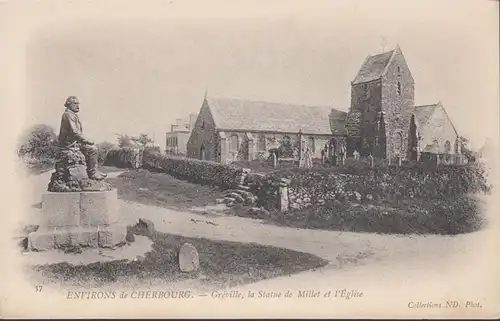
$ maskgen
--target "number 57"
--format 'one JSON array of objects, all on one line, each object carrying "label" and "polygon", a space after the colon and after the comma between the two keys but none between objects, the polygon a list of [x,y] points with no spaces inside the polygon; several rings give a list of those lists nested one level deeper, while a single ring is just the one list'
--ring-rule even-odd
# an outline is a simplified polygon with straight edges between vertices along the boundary
[{"label": "number 57", "polygon": [[41,292],[42,290],[42,286],[41,285],[39,286],[35,286],[35,291],[37,292]]}]

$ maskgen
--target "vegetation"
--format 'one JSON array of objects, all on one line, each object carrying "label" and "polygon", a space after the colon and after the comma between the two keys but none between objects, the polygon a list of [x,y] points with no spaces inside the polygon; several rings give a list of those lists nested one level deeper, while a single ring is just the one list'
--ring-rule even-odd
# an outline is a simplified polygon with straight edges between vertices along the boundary
[{"label": "vegetation", "polygon": [[154,141],[150,138],[149,138],[148,134],[141,133],[139,136],[119,135],[118,136],[118,145],[120,148],[131,147],[141,147],[152,146]]},{"label": "vegetation", "polygon": [[50,126],[43,124],[37,124],[27,129],[20,141],[17,152],[19,156],[29,163],[50,163],[54,161],[57,153],[57,136],[55,130]]},{"label": "vegetation", "polygon": [[[66,263],[38,266],[35,269],[39,283],[52,282],[69,286],[91,286],[95,287],[108,286],[114,283],[125,284],[129,281],[140,280],[141,284],[169,284],[183,280],[196,279],[200,284],[196,287],[210,286],[216,288],[223,288],[256,282],[262,280],[287,275],[325,266],[329,262],[313,255],[275,247],[223,241],[217,241],[200,238],[192,238],[157,232],[150,236],[153,242],[153,250],[145,255],[144,259],[133,261],[126,260],[107,262],[99,262],[86,265],[73,265]],[[199,252],[200,266],[200,271],[188,273],[181,272],[178,263],[178,252],[182,244],[187,242],[193,244]],[[149,233],[138,225],[130,228],[132,233],[149,237]]]}]

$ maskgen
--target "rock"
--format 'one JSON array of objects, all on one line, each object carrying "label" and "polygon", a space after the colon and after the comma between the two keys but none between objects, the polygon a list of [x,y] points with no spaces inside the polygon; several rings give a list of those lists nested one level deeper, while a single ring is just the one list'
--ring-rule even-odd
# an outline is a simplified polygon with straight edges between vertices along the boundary
[{"label": "rock", "polygon": [[242,185],[238,185],[238,187],[239,189],[247,191],[251,189],[250,188],[249,186]]},{"label": "rock", "polygon": [[235,201],[235,199],[230,197],[225,197],[223,203],[224,201],[224,204],[228,205],[230,203],[234,203]]},{"label": "rock", "polygon": [[133,233],[129,231],[127,231],[126,240],[126,241],[130,243],[135,241],[135,237]]},{"label": "rock", "polygon": [[216,199],[216,204],[224,204],[224,199],[223,198],[220,198]]},{"label": "rock", "polygon": [[230,192],[232,193],[227,193],[225,196],[225,197],[234,199],[236,201],[240,203],[244,203],[245,201],[245,199],[240,195],[234,192]]},{"label": "rock", "polygon": [[370,194],[367,194],[366,197],[367,200],[371,201],[375,198]]},{"label": "rock", "polygon": [[181,247],[179,251],[179,267],[182,272],[190,272],[197,271],[200,266],[199,259],[199,255],[197,250],[192,244],[188,243],[184,243]]},{"label": "rock", "polygon": [[354,192],[351,194],[352,200],[361,201],[361,194],[358,192]]},{"label": "rock", "polygon": [[68,176],[67,180],[72,181],[78,181],[84,179],[88,179],[88,176],[85,165],[76,165],[68,167],[68,172],[67,174]]},{"label": "rock", "polygon": [[39,226],[40,225],[28,225],[24,227],[23,231],[26,235],[30,233],[35,232],[38,230]]},{"label": "rock", "polygon": [[138,222],[139,227],[144,228],[147,232],[150,237],[155,231],[154,224],[151,220],[150,220],[142,218],[140,219],[139,220],[139,224]]},{"label": "rock", "polygon": [[93,191],[108,191],[112,189],[112,187],[109,183],[102,181],[98,181],[88,178],[85,157],[78,148],[66,148],[60,150],[57,155],[57,160],[55,166],[55,171],[52,175],[48,187],[48,192],[70,192]]}]

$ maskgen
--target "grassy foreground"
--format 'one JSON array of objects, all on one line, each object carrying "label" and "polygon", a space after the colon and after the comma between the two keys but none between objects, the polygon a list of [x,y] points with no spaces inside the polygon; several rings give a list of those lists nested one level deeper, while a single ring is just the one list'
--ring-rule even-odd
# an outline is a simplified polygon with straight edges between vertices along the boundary
[{"label": "grassy foreground", "polygon": [[[136,261],[117,261],[75,266],[65,263],[39,266],[35,267],[36,278],[49,282],[67,286],[101,287],[116,283],[125,286],[129,280],[138,280],[141,285],[171,283],[185,280],[196,279],[199,286],[226,287],[252,283],[262,280],[287,275],[325,266],[329,262],[314,255],[274,247],[223,241],[216,241],[199,238],[191,238],[156,232],[150,235],[153,242],[153,250],[145,255],[144,259]],[[189,242],[197,248],[200,258],[200,271],[191,273],[182,273],[178,266],[178,250],[184,242]],[[142,227],[137,225],[129,228],[134,234],[147,236],[148,232]]]}]

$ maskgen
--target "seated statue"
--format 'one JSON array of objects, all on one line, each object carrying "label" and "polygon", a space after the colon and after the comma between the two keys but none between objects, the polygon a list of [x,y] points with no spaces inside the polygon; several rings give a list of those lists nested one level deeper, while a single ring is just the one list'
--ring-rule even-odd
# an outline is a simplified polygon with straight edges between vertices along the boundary
[{"label": "seated statue", "polygon": [[52,175],[48,190],[55,192],[86,191],[103,190],[107,190],[111,188],[109,184],[101,182],[107,175],[96,170],[98,166],[97,149],[94,143],[83,135],[82,126],[78,116],[80,106],[79,101],[76,96],[69,96],[64,105],[66,108],[62,116],[59,137],[59,149],[55,166],[56,172]]}]

